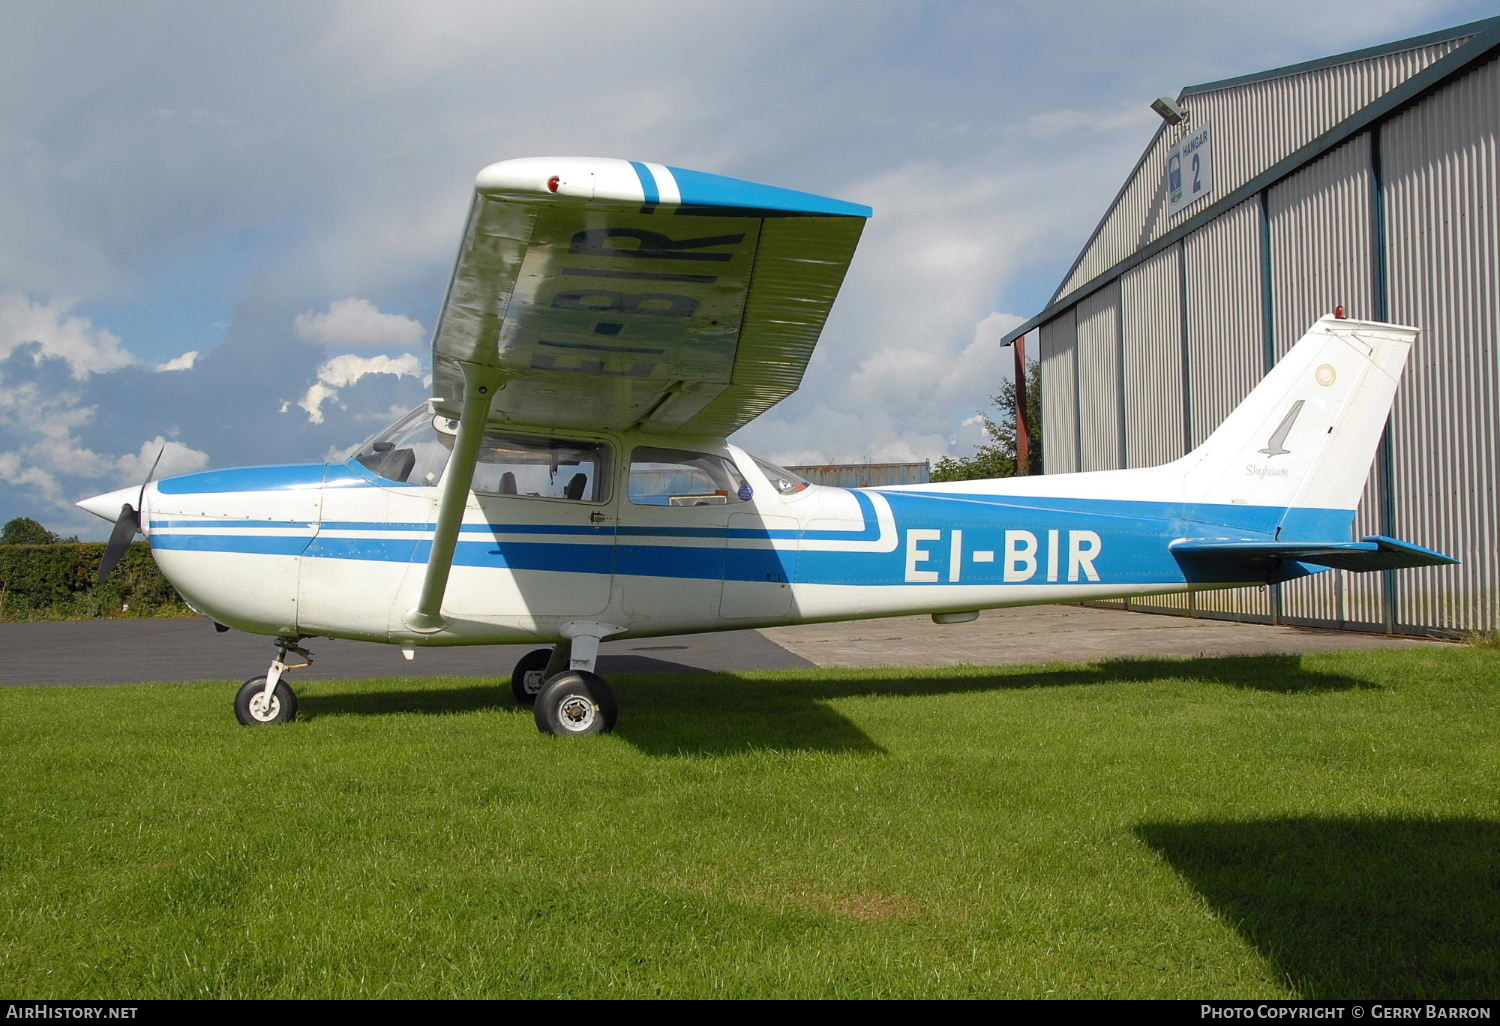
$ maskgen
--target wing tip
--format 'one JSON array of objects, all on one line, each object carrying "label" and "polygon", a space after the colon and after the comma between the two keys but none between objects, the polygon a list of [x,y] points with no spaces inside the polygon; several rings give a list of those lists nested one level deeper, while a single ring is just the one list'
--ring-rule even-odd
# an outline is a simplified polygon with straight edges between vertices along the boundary
[{"label": "wing tip", "polygon": [[501,161],[484,167],[476,177],[475,188],[480,195],[526,199],[558,199],[610,204],[685,206],[809,216],[873,217],[872,207],[816,194],[673,166],[614,158],[568,157],[526,157]]}]

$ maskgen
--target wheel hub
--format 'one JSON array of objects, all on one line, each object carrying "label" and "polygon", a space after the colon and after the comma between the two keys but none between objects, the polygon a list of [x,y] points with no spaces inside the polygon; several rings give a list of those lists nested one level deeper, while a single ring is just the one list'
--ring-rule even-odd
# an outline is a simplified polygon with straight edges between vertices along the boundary
[{"label": "wheel hub", "polygon": [[253,695],[248,704],[249,713],[256,719],[263,722],[268,722],[274,719],[280,713],[280,703],[274,692],[268,699],[263,691]]},{"label": "wheel hub", "polygon": [[559,714],[562,725],[570,731],[579,732],[587,730],[593,724],[597,714],[597,709],[593,702],[582,696],[570,695],[559,705]]}]

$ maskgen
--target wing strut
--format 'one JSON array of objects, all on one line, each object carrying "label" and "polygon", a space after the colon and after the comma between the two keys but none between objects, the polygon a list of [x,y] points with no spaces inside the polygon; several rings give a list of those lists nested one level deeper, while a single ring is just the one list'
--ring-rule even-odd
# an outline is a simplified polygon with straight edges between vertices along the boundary
[{"label": "wing strut", "polygon": [[487,423],[491,402],[504,376],[498,369],[461,362],[465,385],[463,405],[453,451],[444,478],[430,555],[418,604],[404,616],[404,624],[413,631],[430,632],[441,630],[447,622],[440,613],[471,485],[479,448]]}]

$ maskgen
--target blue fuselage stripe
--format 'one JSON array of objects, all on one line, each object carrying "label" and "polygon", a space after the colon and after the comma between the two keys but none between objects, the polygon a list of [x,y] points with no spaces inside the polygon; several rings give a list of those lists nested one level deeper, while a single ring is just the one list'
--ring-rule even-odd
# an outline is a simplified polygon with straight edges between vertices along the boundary
[{"label": "blue fuselage stripe", "polygon": [[[1179,538],[1294,542],[1348,540],[1354,511],[1038,497],[945,495],[916,492],[883,492],[894,517],[892,543],[886,552],[870,550],[882,532],[870,496],[854,490],[863,518],[848,530],[795,530],[716,526],[469,524],[463,527],[455,558],[456,566],[639,576],[858,585],[952,584],[987,585],[1094,583],[1125,586],[1213,582],[1192,565],[1184,566],[1167,547]],[[433,525],[420,523],[341,522],[316,525],[301,521],[203,519],[164,519],[151,524],[151,544],[162,550],[217,551],[408,563],[428,560]],[[268,528],[301,530],[283,535],[261,534]],[[343,537],[340,533],[369,532],[373,537]],[[851,551],[836,543],[863,543]]]}]

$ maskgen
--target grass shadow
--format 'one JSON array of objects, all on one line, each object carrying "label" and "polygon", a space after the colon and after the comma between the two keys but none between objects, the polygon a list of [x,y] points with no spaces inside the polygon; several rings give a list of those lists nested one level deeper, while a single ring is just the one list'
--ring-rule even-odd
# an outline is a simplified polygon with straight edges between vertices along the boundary
[{"label": "grass shadow", "polygon": [[328,715],[382,716],[416,712],[435,715],[463,713],[515,704],[507,684],[492,683],[459,687],[440,686],[395,690],[325,694],[301,694],[298,687],[299,720]]},{"label": "grass shadow", "polygon": [[[356,693],[321,694],[302,694],[296,678],[290,681],[299,692],[299,717],[306,718],[322,715],[348,714],[357,715],[385,715],[418,712],[437,714],[459,713],[504,706],[514,707],[508,673],[486,682],[457,687],[442,684],[440,679],[434,679],[431,686],[399,690],[384,690]],[[647,657],[618,656],[601,662],[601,669],[612,674],[669,675],[696,673],[695,667]]]},{"label": "grass shadow", "polygon": [[1121,659],[1086,665],[1038,670],[1026,667],[971,668],[853,673],[839,680],[804,678],[791,671],[772,679],[751,679],[731,674],[698,673],[688,678],[634,677],[616,681],[624,711],[618,733],[651,755],[724,754],[758,748],[880,752],[884,749],[831,707],[829,700],[852,697],[917,697],[1034,688],[1101,685],[1120,681],[1201,680],[1224,686],[1291,694],[1310,694],[1380,687],[1370,681],[1305,668],[1297,655],[1188,659]]},{"label": "grass shadow", "polygon": [[[1092,664],[1045,668],[1013,667],[925,670],[847,671],[835,680],[785,671],[772,678],[752,678],[730,673],[712,673],[648,656],[620,656],[599,664],[614,685],[623,711],[617,734],[651,755],[720,755],[759,749],[880,753],[883,748],[827,703],[846,697],[915,697],[1035,688],[1102,685],[1121,681],[1198,680],[1229,687],[1297,694],[1380,687],[1356,678],[1306,669],[1299,656],[1253,656],[1188,659],[1118,659]],[[305,696],[300,702],[303,716],[340,714],[377,715],[417,712],[443,714],[514,705],[506,678],[495,678],[493,683]]]},{"label": "grass shadow", "polygon": [[1061,686],[1071,684],[1093,684],[1117,681],[1146,681],[1164,679],[1198,680],[1227,687],[1286,694],[1312,694],[1352,690],[1381,690],[1382,685],[1347,675],[1308,669],[1300,655],[1258,655],[1160,659],[1146,658],[1126,658],[1103,660],[1093,664],[1028,674],[1023,667],[1016,672],[1028,680],[1011,686]]},{"label": "grass shadow", "polygon": [[1135,827],[1136,835],[1157,851],[1234,927],[1271,962],[1289,987],[1306,999],[1415,998],[1476,999],[1500,993],[1500,823],[1481,819],[1301,818],[1245,822],[1152,823]]}]

